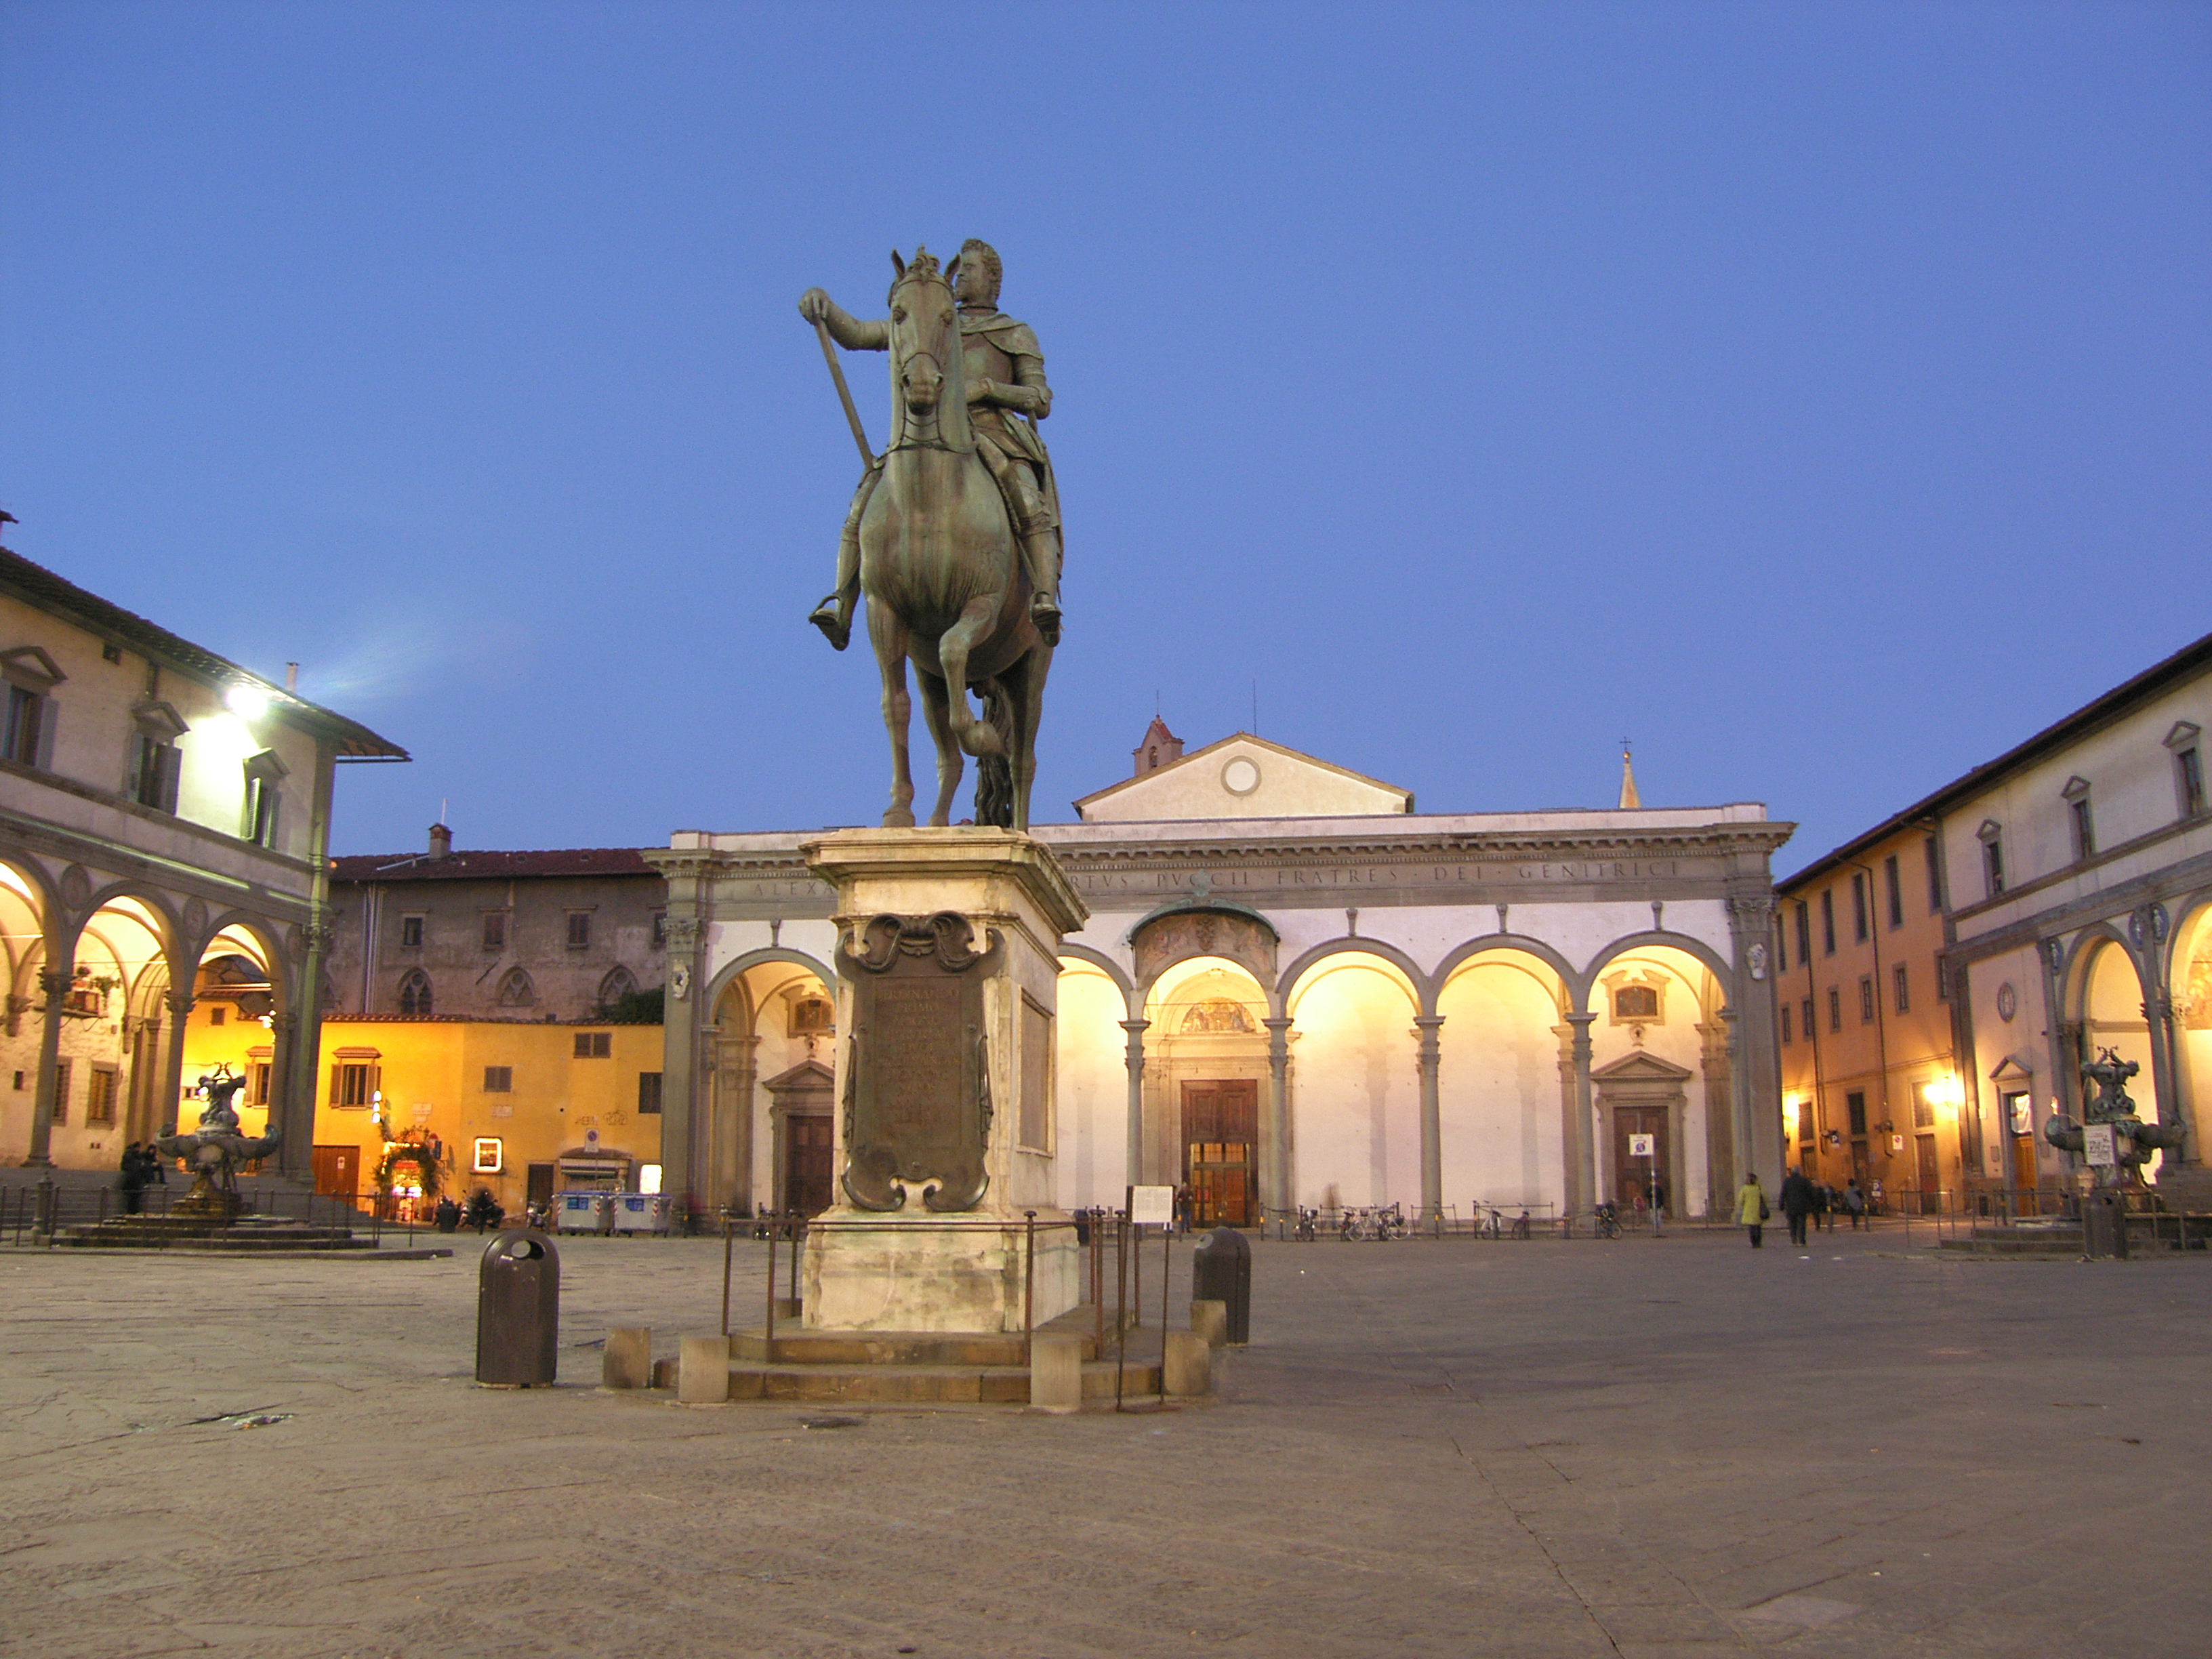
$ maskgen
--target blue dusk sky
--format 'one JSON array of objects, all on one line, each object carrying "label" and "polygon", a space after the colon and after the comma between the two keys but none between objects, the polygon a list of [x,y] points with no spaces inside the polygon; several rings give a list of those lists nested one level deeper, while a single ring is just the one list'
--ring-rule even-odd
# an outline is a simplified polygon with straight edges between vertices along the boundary
[{"label": "blue dusk sky", "polygon": [[[1648,805],[1758,800],[1802,828],[1776,863],[1788,872],[2212,628],[2212,11],[2184,5],[880,6],[11,3],[0,14],[0,493],[17,551],[188,636],[375,726],[416,759],[341,774],[337,850],[413,849],[444,802],[465,848],[654,844],[672,832],[874,823],[889,782],[876,673],[863,641],[840,657],[808,626],[859,465],[798,295],[818,283],[857,314],[880,315],[892,249],[989,239],[1006,259],[1005,306],[1043,340],[1067,531],[1069,630],[1048,690],[1036,816],[1118,779],[1157,705],[1193,747],[1255,724],[1261,735],[1412,789],[1431,812],[1611,805],[1627,735]],[[884,359],[848,362],[873,441],[886,430]]]}]

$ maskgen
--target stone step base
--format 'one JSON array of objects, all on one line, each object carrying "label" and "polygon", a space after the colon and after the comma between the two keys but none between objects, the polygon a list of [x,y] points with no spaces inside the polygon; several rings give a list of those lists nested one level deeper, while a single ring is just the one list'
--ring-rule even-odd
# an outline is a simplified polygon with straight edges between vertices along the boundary
[{"label": "stone step base", "polygon": [[[730,1398],[733,1401],[782,1401],[834,1403],[1028,1404],[1030,1373],[1024,1367],[943,1364],[776,1364],[734,1362],[730,1369]],[[1132,1359],[1127,1364],[1121,1379],[1125,1399],[1159,1394],[1159,1363]],[[1109,1402],[1115,1394],[1115,1365],[1110,1361],[1091,1361],[1083,1366],[1083,1398]]]},{"label": "stone step base", "polygon": [[[789,1365],[1014,1367],[1024,1367],[1024,1338],[1018,1334],[963,1334],[811,1331],[798,1328],[787,1333],[780,1326],[771,1342],[761,1329],[733,1334],[730,1339],[732,1360]],[[1080,1335],[1085,1361],[1097,1358],[1094,1327],[1087,1321],[1080,1331],[1062,1328],[1065,1320],[1047,1324],[1038,1334]]]},{"label": "stone step base", "polygon": [[314,1226],[294,1222],[243,1218],[228,1225],[208,1220],[131,1217],[63,1227],[53,1235],[53,1245],[63,1248],[160,1249],[222,1253],[257,1253],[267,1251],[372,1250],[376,1247],[373,1238],[356,1237],[343,1227]]}]

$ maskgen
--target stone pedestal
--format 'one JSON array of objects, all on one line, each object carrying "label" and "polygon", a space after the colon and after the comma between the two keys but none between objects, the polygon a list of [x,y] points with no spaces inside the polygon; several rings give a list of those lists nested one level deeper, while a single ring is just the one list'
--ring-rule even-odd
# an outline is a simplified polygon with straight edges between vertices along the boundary
[{"label": "stone pedestal", "polygon": [[[808,1231],[803,1268],[803,1325],[811,1329],[933,1332],[1020,1332],[1026,1314],[1038,1326],[1076,1304],[1081,1290],[1078,1243],[1056,1202],[1054,1077],[1056,996],[1060,940],[1089,915],[1048,850],[1026,836],[993,829],[848,830],[802,845],[809,866],[837,891],[836,1201]],[[1027,1276],[1028,1212],[1036,1212],[1034,1283]]]}]

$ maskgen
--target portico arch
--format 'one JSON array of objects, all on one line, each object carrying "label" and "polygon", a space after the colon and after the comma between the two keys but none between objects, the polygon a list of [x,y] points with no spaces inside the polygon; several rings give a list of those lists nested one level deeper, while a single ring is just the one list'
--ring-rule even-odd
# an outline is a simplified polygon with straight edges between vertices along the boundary
[{"label": "portico arch", "polygon": [[1156,973],[1145,988],[1139,1164],[1148,1180],[1191,1187],[1201,1224],[1256,1224],[1261,1219],[1262,1175],[1275,1145],[1267,1109],[1271,1097],[1271,1004],[1267,988],[1248,961],[1223,955],[1184,955]]},{"label": "portico arch", "polygon": [[1439,1150],[1442,1202],[1465,1215],[1479,1206],[1563,1206],[1566,1200],[1576,1093],[1571,1007],[1574,970],[1556,951],[1534,941],[1494,934],[1468,942],[1448,955],[1437,970]]},{"label": "portico arch", "polygon": [[2168,1164],[2166,1178],[2172,1181],[2176,1167],[2202,1169],[2207,1161],[2203,1140],[2207,1111],[2212,1109],[2212,889],[2192,893],[2174,908],[2178,921],[2169,936],[2165,978],[2172,1022],[2167,1038],[2172,1058],[2171,1072],[2176,1105],[2190,1132],[2179,1158]]},{"label": "portico arch", "polygon": [[[2138,1116],[2146,1120],[2160,1117],[2154,1079],[2163,1068],[2153,1051],[2142,961],[2126,941],[2112,931],[2110,936],[2084,941],[2077,949],[2069,1000],[2079,1035],[2078,1067],[2094,1060],[2100,1050],[2111,1048],[2121,1060],[2136,1062],[2139,1074],[2126,1085]],[[2166,1156],[2161,1150],[2142,1169],[2147,1179],[2155,1173]]]},{"label": "portico arch", "polygon": [[[722,966],[709,982],[704,1006],[713,1012],[702,1037],[708,1047],[707,1109],[694,1127],[693,1167],[702,1173],[697,1187],[709,1209],[730,1205],[744,1215],[782,1190],[782,1166],[815,1131],[823,1097],[819,1091],[788,1091],[764,1099],[763,1079],[783,1079],[810,1061],[834,1072],[838,1030],[833,1011],[837,1006],[836,978],[827,965],[806,952],[778,945],[748,951]],[[779,1099],[786,1109],[770,1110]]]},{"label": "portico arch", "polygon": [[1403,951],[1382,942],[1345,938],[1303,954],[1281,981],[1285,1042],[1297,1042],[1302,1061],[1284,1080],[1290,1159],[1285,1186],[1297,1201],[1326,1207],[1401,1203],[1412,1213],[1424,1213],[1440,1200],[1437,1116],[1435,1101],[1437,1023],[1425,978]]},{"label": "portico arch", "polygon": [[1698,1215],[1722,1207],[1739,1174],[1738,1093],[1729,1023],[1732,978],[1726,963],[1705,943],[1680,933],[1650,930],[1613,941],[1593,958],[1578,995],[1578,1012],[1587,1020],[1589,1091],[1578,1128],[1589,1151],[1583,1186],[1592,1197],[1618,1197],[1632,1167],[1633,1135],[1652,1133],[1669,1211]]}]

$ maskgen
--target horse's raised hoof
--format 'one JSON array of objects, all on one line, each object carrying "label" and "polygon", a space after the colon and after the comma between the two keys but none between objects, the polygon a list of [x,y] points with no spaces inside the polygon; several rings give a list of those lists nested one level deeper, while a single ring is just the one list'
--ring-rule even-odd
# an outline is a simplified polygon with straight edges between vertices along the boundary
[{"label": "horse's raised hoof", "polygon": [[915,826],[915,816],[910,809],[903,807],[895,807],[886,811],[882,818],[881,827],[890,828],[911,828]]},{"label": "horse's raised hoof", "polygon": [[842,652],[847,649],[850,638],[850,626],[848,622],[840,617],[836,596],[832,595],[817,606],[808,617],[807,621],[822,631],[835,650]]}]

